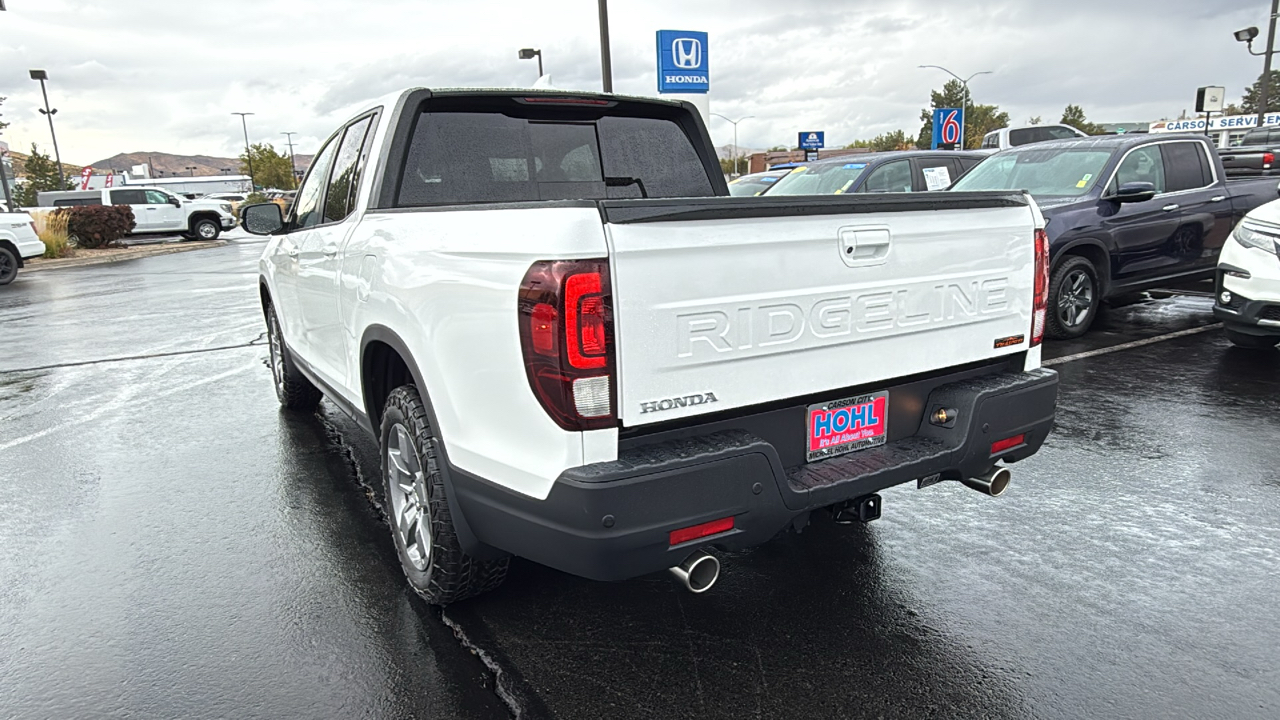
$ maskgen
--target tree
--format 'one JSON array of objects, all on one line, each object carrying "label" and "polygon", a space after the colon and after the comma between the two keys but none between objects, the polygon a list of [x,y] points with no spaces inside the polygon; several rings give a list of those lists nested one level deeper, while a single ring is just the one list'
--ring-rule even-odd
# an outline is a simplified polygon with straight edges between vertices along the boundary
[{"label": "tree", "polygon": [[[1263,81],[1263,75],[1260,74],[1257,80],[1252,86],[1246,89],[1241,104],[1241,108],[1245,114],[1255,114],[1259,112],[1259,96]],[[1272,70],[1267,90],[1267,112],[1273,112],[1280,111],[1280,71]]]},{"label": "tree", "polygon": [[933,129],[932,118],[933,110],[939,108],[959,108],[963,105],[965,113],[964,147],[968,149],[978,148],[984,135],[989,132],[1009,126],[1009,115],[994,105],[977,105],[973,103],[971,93],[966,104],[964,86],[958,80],[948,80],[941,92],[932,90],[930,107],[922,110],[920,117],[922,127],[916,141],[917,148],[927,149],[931,146]]},{"label": "tree", "polygon": [[733,177],[739,170],[744,174],[748,172],[749,164],[749,160],[745,154],[739,154],[736,159],[737,161],[736,166],[737,170],[735,170],[735,165],[734,158],[720,158],[719,161],[723,174]]},{"label": "tree", "polygon": [[[9,126],[9,123],[0,120],[0,131],[2,131]],[[0,97],[0,106],[2,106],[4,102],[7,98],[5,97]]]},{"label": "tree", "polygon": [[1069,104],[1064,110],[1060,124],[1072,126],[1088,135],[1102,135],[1105,131],[1103,127],[1089,122],[1086,118],[1083,109],[1076,105]]},{"label": "tree", "polygon": [[848,148],[867,148],[874,152],[909,149],[912,147],[912,142],[903,130],[896,130],[879,135],[869,140],[856,140],[852,143],[844,147]]},{"label": "tree", "polygon": [[38,205],[37,193],[44,191],[69,190],[74,188],[74,180],[69,178],[64,182],[60,182],[57,164],[50,157],[39,152],[34,142],[31,147],[31,152],[25,163],[23,182],[17,185],[14,201],[20,206],[34,207]]},{"label": "tree", "polygon": [[277,153],[272,145],[263,143],[250,145],[250,156],[242,152],[239,158],[241,174],[249,174],[249,164],[246,157],[252,156],[252,179],[256,187],[283,189],[287,190],[297,188],[290,159]]}]

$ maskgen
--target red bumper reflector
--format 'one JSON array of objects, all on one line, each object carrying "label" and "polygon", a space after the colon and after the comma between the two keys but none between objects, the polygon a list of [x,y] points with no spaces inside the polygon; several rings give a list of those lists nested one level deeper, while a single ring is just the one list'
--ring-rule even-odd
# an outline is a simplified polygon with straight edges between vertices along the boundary
[{"label": "red bumper reflector", "polygon": [[991,454],[996,454],[1014,447],[1024,444],[1025,440],[1025,434],[1021,434],[995,442],[991,446]]},{"label": "red bumper reflector", "polygon": [[669,535],[669,545],[673,546],[701,538],[732,530],[734,526],[734,517],[728,517],[689,527],[671,531]]}]

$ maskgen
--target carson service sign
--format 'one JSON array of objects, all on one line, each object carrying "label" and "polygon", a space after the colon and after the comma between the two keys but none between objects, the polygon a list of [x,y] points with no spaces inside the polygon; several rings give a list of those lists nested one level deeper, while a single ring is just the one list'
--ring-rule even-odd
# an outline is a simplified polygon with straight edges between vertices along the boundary
[{"label": "carson service sign", "polygon": [[708,36],[707,32],[661,30],[657,33],[658,93],[709,93],[709,82],[707,42]]}]

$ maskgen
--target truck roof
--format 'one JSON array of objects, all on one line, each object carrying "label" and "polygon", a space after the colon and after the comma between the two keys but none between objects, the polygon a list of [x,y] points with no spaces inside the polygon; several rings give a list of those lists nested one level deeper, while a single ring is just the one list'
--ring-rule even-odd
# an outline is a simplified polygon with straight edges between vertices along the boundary
[{"label": "truck roof", "polygon": [[1208,142],[1204,135],[1189,133],[1173,133],[1155,135],[1141,134],[1107,135],[1042,141],[1009,149],[1001,152],[1018,151],[1033,149],[1045,149],[1095,147],[1111,150],[1126,149],[1140,145],[1179,139],[1190,139]]}]

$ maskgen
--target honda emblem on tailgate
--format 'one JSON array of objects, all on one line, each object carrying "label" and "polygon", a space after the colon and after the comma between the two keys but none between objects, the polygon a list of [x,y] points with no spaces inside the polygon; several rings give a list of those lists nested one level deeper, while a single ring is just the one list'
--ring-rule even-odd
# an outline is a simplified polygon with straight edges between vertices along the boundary
[{"label": "honda emblem on tailgate", "polygon": [[687,406],[717,402],[716,396],[711,391],[704,394],[696,394],[673,398],[664,399],[657,401],[651,401],[641,402],[641,413],[659,412]]}]

